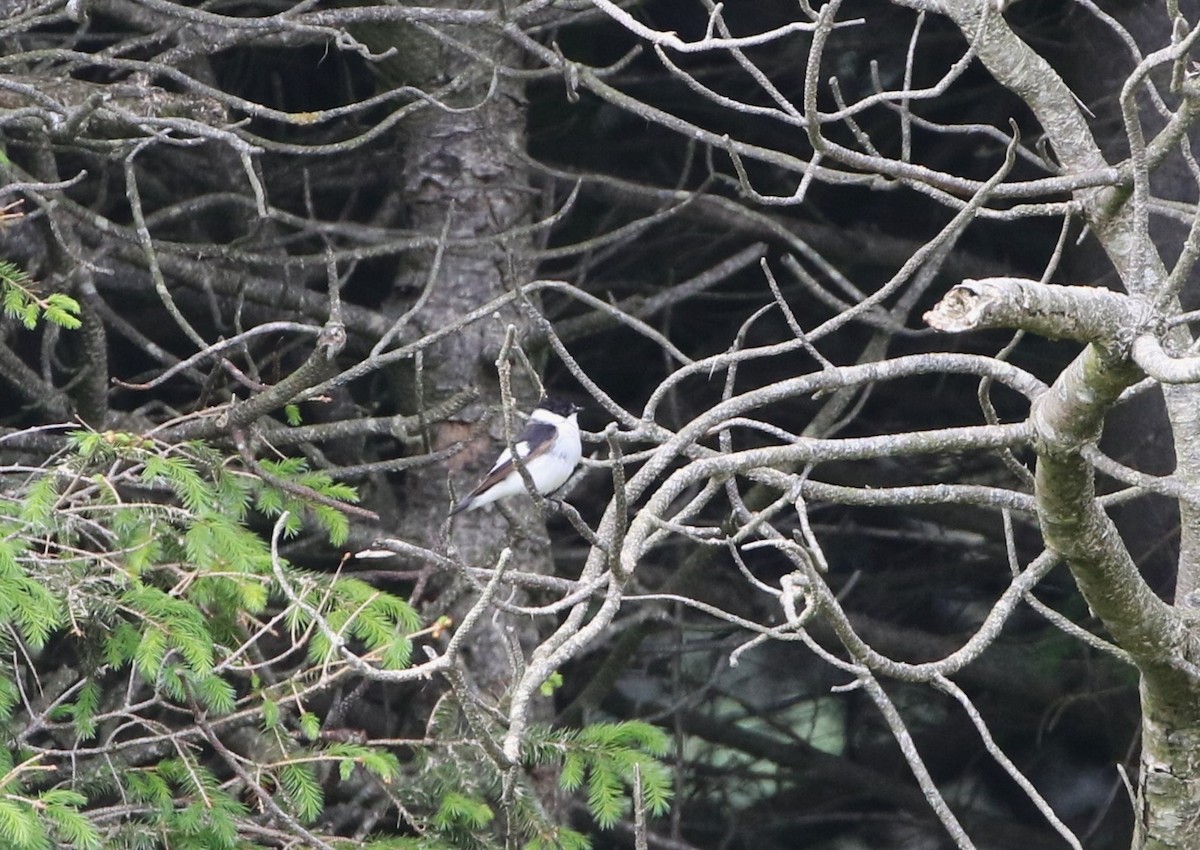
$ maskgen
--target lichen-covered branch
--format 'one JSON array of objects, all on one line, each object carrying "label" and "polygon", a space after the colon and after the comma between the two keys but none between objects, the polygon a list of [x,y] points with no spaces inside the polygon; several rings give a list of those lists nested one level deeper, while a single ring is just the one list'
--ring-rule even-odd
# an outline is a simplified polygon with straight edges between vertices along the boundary
[{"label": "lichen-covered branch", "polygon": [[1159,598],[1142,577],[1121,536],[1096,497],[1094,469],[1083,451],[1099,439],[1105,416],[1123,392],[1144,376],[1139,364],[1180,379],[1188,377],[1189,361],[1171,361],[1151,330],[1156,325],[1154,314],[1143,299],[1088,287],[1061,287],[1008,278],[960,283],[925,316],[928,323],[939,330],[957,332],[980,328],[1016,327],[1053,337],[1078,339],[1090,344],[1034,403],[1030,419],[1036,434],[1037,465],[1035,491],[1040,527],[1048,548],[1068,562],[1082,594],[1123,650],[1127,651],[1142,674],[1144,726],[1137,847],[1183,848],[1196,825],[1180,825],[1200,809],[1200,780],[1194,760],[1198,732],[1194,707],[1200,704],[1200,638],[1185,608],[1171,606]]}]

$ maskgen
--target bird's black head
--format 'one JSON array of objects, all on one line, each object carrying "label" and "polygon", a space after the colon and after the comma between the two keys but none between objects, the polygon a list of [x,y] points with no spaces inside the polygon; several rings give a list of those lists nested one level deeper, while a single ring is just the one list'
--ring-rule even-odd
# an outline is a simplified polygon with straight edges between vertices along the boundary
[{"label": "bird's black head", "polygon": [[581,407],[567,400],[556,397],[547,397],[540,402],[537,407],[563,417],[568,417],[582,410]]}]

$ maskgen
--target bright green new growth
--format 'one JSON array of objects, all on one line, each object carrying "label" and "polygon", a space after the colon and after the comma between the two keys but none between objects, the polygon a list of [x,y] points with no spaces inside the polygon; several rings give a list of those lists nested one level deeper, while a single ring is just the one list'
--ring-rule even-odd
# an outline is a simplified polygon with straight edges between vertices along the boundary
[{"label": "bright green new growth", "polygon": [[[479,850],[516,846],[526,850],[590,850],[592,839],[549,818],[538,790],[529,782],[531,774],[519,769],[503,770],[478,744],[478,733],[497,735],[499,728],[480,730],[456,701],[448,696],[439,703],[428,727],[440,743],[420,753],[408,770],[410,811],[431,811],[431,815],[421,821],[424,832],[418,837],[386,840],[366,845],[371,848],[402,848],[408,850]],[[561,767],[559,786],[568,791],[583,787],[577,778],[586,777],[588,809],[601,827],[609,826],[632,806],[635,770],[641,774],[641,805],[648,814],[665,814],[672,794],[670,772],[658,759],[669,751],[669,739],[663,731],[640,721],[597,724],[579,730],[532,727],[523,749],[523,764],[529,768]],[[574,775],[567,775],[568,762]]]},{"label": "bright green new growth", "polygon": [[658,759],[669,751],[669,739],[662,730],[641,721],[628,721],[619,723],[596,723],[579,730],[545,730],[530,747],[532,760],[562,764],[559,781],[564,790],[573,791],[583,787],[586,780],[589,808],[601,827],[613,826],[626,811],[627,797],[625,789],[634,787],[636,775],[640,775],[643,805],[650,814],[661,815],[668,810],[672,793],[670,773]]},{"label": "bright green new growth", "polygon": [[[330,765],[343,781],[358,767],[388,783],[399,775],[399,761],[389,752],[349,744],[315,745],[318,727],[298,735],[311,687],[274,679],[268,686],[259,679],[253,661],[268,651],[277,634],[263,628],[262,618],[284,605],[267,541],[247,524],[291,511],[290,532],[298,532],[305,517],[333,541],[345,539],[345,516],[327,504],[306,503],[304,494],[314,492],[327,500],[354,501],[353,490],[290,460],[266,464],[278,489],[204,444],[165,445],[132,434],[81,432],[70,435],[71,449],[40,470],[3,469],[0,478],[0,639],[6,660],[0,663],[0,726],[25,743],[0,748],[0,845],[13,848],[156,846],[213,850],[252,847],[238,828],[250,814],[240,792],[205,764],[206,749],[226,735],[225,717],[259,718],[271,747],[253,768],[263,786],[276,788],[275,805],[299,822],[313,822],[324,808],[319,765]],[[355,581],[321,577],[319,584],[285,563],[278,565],[310,609],[399,668],[412,655],[408,634],[419,626],[417,615],[405,602]],[[55,656],[75,659],[53,670],[63,684],[43,683],[49,708],[28,700],[33,671],[11,663],[52,643]],[[130,724],[131,704],[146,707],[148,729],[179,736],[156,760],[116,742],[142,730]],[[123,826],[105,818],[103,831],[88,815],[89,806],[113,806],[118,800],[129,811]],[[326,654],[319,644],[307,646],[310,656]],[[108,744],[104,759],[87,755]],[[50,737],[29,728],[59,729]],[[304,645],[315,632],[296,636]]]},{"label": "bright green new growth", "polygon": [[38,296],[34,290],[34,283],[23,269],[11,262],[0,259],[0,297],[5,315],[17,319],[28,329],[33,330],[41,318],[64,329],[76,329],[81,326],[79,302],[64,293],[52,293],[44,297]]},{"label": "bright green new growth", "polygon": [[[265,823],[320,833],[331,788],[372,783],[402,806],[415,835],[367,841],[356,848],[496,848],[515,835],[528,850],[586,850],[589,838],[550,820],[527,778],[501,771],[473,737],[481,732],[450,697],[441,700],[426,745],[405,747],[405,764],[385,745],[329,737],[323,724],[323,696],[358,674],[343,658],[348,649],[382,671],[408,668],[421,620],[409,603],[357,579],[310,573],[273,558],[268,531],[278,521],[284,536],[317,531],[336,544],[346,539],[349,524],[332,503],[355,501],[355,491],[294,459],[262,461],[252,470],[203,443],[167,444],[129,433],[80,431],[43,468],[0,468],[0,730],[8,743],[0,748],[0,846],[17,850],[47,850],[51,847],[244,850],[275,845],[255,825]],[[601,827],[611,825],[628,809],[636,772],[640,775],[643,807],[650,813],[664,812],[671,795],[667,769],[656,759],[668,749],[665,734],[646,724],[624,722],[563,731],[535,729],[526,749],[526,763],[561,765],[561,786],[568,791],[585,788],[589,807]],[[335,835],[322,835],[329,846],[346,846]]]}]

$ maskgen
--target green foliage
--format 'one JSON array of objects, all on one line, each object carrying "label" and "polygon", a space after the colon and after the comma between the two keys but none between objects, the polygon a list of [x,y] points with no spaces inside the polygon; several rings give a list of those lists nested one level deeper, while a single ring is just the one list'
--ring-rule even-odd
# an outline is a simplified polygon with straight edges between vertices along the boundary
[{"label": "green foliage", "polygon": [[323,792],[311,765],[298,763],[286,763],[279,766],[277,773],[282,789],[286,796],[286,801],[303,822],[312,822],[323,809],[324,799]]},{"label": "green foliage", "polygon": [[447,843],[433,836],[424,835],[415,837],[391,837],[368,841],[364,843],[356,841],[332,841],[333,846],[339,850],[460,850],[452,844]]},{"label": "green foliage", "polygon": [[79,810],[87,801],[83,795],[64,787],[54,786],[30,793],[30,784],[41,772],[32,759],[18,765],[7,750],[0,750],[0,827],[0,839],[5,847],[14,850],[48,850],[55,842],[84,850],[98,850],[102,845],[99,829]]},{"label": "green foliage", "polygon": [[274,518],[287,512],[289,517],[285,525],[285,533],[290,536],[296,534],[300,528],[298,517],[303,516],[307,510],[329,536],[331,542],[338,546],[344,543],[349,533],[349,526],[345,514],[328,505],[317,502],[305,502],[297,493],[307,490],[327,499],[351,503],[357,502],[357,494],[352,487],[334,481],[325,473],[308,471],[302,459],[291,458],[277,461],[262,461],[261,466],[265,473],[291,485],[288,490],[263,487],[254,492],[255,508],[267,517]]},{"label": "green foliage", "polygon": [[[250,822],[259,817],[320,833],[330,791],[342,783],[373,783],[401,801],[414,835],[369,842],[362,846],[419,850],[492,850],[511,836],[529,850],[587,850],[588,837],[549,821],[527,776],[506,776],[480,752],[474,728],[447,698],[432,725],[431,747],[405,749],[405,761],[384,746],[330,736],[318,699],[344,674],[347,649],[388,671],[409,666],[421,620],[409,603],[357,579],[310,573],[274,559],[263,524],[289,515],[286,528],[298,534],[305,520],[336,542],[347,529],[333,502],[354,499],[353,491],[293,459],[264,461],[253,470],[203,444],[166,445],[134,434],[82,432],[72,434],[70,450],[0,494],[0,642],[12,642],[0,659],[0,723],[9,733],[36,724],[53,734],[32,734],[40,753],[0,745],[0,847],[35,850],[55,846],[203,850],[250,850],[263,845]],[[628,723],[595,725],[579,731],[537,730],[528,749],[528,762],[561,765],[562,788],[583,791],[599,825],[609,826],[627,810],[635,771],[641,775],[645,807],[658,814],[670,799],[670,782],[658,757],[666,751],[666,737],[651,725]],[[35,682],[7,660],[55,644],[45,657],[71,660]],[[93,816],[115,805],[128,811],[122,819]],[[34,709],[26,695],[33,689],[44,709]]]},{"label": "green foliage", "polygon": [[557,689],[561,687],[564,681],[562,674],[558,672],[554,672],[540,685],[539,692],[545,697],[551,697]]},{"label": "green foliage", "polygon": [[[36,650],[42,648],[52,632],[62,624],[64,615],[61,601],[49,590],[29,575],[19,570],[6,571],[0,566],[0,622],[14,628],[23,640]],[[8,539],[2,548],[9,548],[9,555],[15,557],[18,544]]]},{"label": "green foliage", "polygon": [[135,613],[143,623],[142,639],[133,658],[136,668],[148,682],[154,682],[162,671],[164,658],[169,647],[178,650],[191,670],[201,673],[211,672],[213,664],[213,644],[207,629],[204,613],[196,606],[185,599],[177,598],[152,585],[134,584],[123,593],[120,599],[122,606]]},{"label": "green foliage", "polygon": [[79,809],[87,802],[83,795],[64,789],[58,789],[44,792],[40,795],[37,809],[45,824],[49,826],[51,832],[59,842],[80,850],[99,850],[103,845],[99,830]]},{"label": "green foliage", "polygon": [[300,716],[298,725],[300,733],[307,739],[311,741],[316,740],[319,735],[320,727],[320,719],[314,714],[310,712],[302,712]]},{"label": "green foliage", "polygon": [[101,692],[98,683],[92,679],[83,684],[74,702],[66,707],[71,717],[75,732],[78,738],[85,740],[92,738],[96,732],[95,716],[100,702]]},{"label": "green foliage", "polygon": [[0,301],[5,315],[17,319],[28,329],[35,329],[40,318],[65,329],[72,330],[81,327],[79,302],[64,293],[52,293],[44,297],[38,296],[34,290],[34,283],[23,269],[8,261],[0,260]]},{"label": "green foliage", "polygon": [[[335,635],[359,640],[366,650],[379,658],[382,666],[388,669],[402,669],[410,663],[412,647],[408,634],[420,628],[419,616],[408,603],[356,579],[345,578],[330,586],[313,581],[305,600],[308,606],[322,613],[325,622]],[[327,663],[336,656],[336,648],[329,633],[323,630],[315,633],[309,645],[309,656],[314,663]],[[290,624],[294,630],[309,628],[312,618],[308,611],[298,607],[293,613]]]},{"label": "green foliage", "polygon": [[374,749],[366,746],[349,743],[340,743],[329,746],[323,753],[323,757],[339,763],[339,774],[343,780],[349,779],[355,767],[360,767],[373,774],[388,785],[400,777],[401,768],[399,761],[394,754]]},{"label": "green foliage", "polygon": [[[407,664],[419,618],[407,603],[359,581],[303,574],[286,562],[273,563],[268,538],[251,527],[288,511],[297,532],[305,518],[335,541],[344,538],[348,524],[332,502],[354,500],[353,490],[295,461],[269,461],[252,470],[203,444],[166,445],[135,434],[79,431],[71,435],[69,448],[42,469],[0,480],[0,580],[0,727],[57,729],[52,740],[33,739],[49,750],[31,758],[10,743],[0,747],[0,848],[43,850],[53,846],[244,850],[257,846],[245,787],[230,783],[228,762],[249,763],[231,744],[221,744],[225,757],[213,759],[216,741],[246,728],[262,730],[252,750],[254,779],[295,822],[315,823],[324,812],[326,783],[348,781],[358,772],[382,784],[396,784],[402,769],[396,755],[382,748],[353,743],[320,744],[322,717],[305,707],[306,657],[329,659],[330,629],[397,670]],[[263,678],[263,659],[277,654],[287,629],[264,625],[304,619],[296,650],[278,655],[292,665]],[[10,660],[47,647],[53,641],[54,676],[35,681]],[[119,803],[129,811],[125,823],[91,815]],[[280,581],[304,596],[306,611],[293,604]],[[126,749],[113,741],[133,742],[141,734],[148,741]],[[45,708],[34,708],[23,694],[34,692]],[[106,756],[96,759],[97,744],[106,744]]]},{"label": "green foliage", "polygon": [[[402,846],[418,848],[491,848],[499,846],[498,835],[506,835],[526,850],[588,850],[592,844],[588,836],[548,820],[537,794],[524,773],[505,774],[468,741],[461,745],[446,743],[420,758],[414,767],[419,779],[413,784],[425,792],[421,800],[435,807],[433,815],[421,821],[423,843]],[[668,770],[659,759],[667,752],[669,739],[662,731],[646,723],[632,722],[598,724],[578,730],[531,729],[524,750],[524,761],[531,766],[560,766],[560,786],[569,791],[586,789],[589,809],[600,826],[608,827],[630,808],[635,771],[641,774],[642,804],[650,814],[664,814],[671,798],[671,783]],[[453,739],[456,731],[469,728],[451,700],[445,700],[434,714],[433,727]]]},{"label": "green foliage", "polygon": [[626,788],[634,787],[635,775],[640,774],[643,802],[650,814],[661,815],[668,810],[672,793],[669,770],[658,759],[669,750],[669,739],[662,730],[641,721],[628,721],[619,723],[597,723],[578,730],[544,730],[529,742],[528,756],[533,762],[561,764],[560,785],[566,791],[577,791],[586,784],[588,807],[600,826],[606,828],[614,824],[626,810]]},{"label": "green foliage", "polygon": [[224,789],[213,773],[190,757],[162,759],[155,767],[129,771],[122,775],[122,791],[133,801],[146,804],[148,813],[153,812],[162,832],[162,845],[169,848],[182,847],[209,850],[241,850],[238,833],[238,822],[248,814],[241,802]]},{"label": "green foliage", "polygon": [[544,835],[538,835],[531,838],[524,846],[524,850],[589,850],[591,843],[588,837],[578,832],[564,827]]},{"label": "green foliage", "polygon": [[486,803],[458,793],[448,792],[443,796],[441,804],[432,821],[440,829],[447,830],[457,827],[463,827],[469,829],[480,829],[490,823],[495,816],[493,810]]}]

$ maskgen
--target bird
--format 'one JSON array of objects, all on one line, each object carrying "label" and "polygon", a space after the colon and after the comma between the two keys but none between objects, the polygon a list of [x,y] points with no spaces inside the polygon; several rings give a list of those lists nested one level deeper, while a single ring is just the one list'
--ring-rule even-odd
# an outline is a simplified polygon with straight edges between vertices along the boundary
[{"label": "bird", "polygon": [[[552,493],[565,484],[580,462],[582,454],[580,432],[576,417],[581,407],[560,398],[546,397],[533,410],[525,427],[514,439],[513,445],[538,493],[544,496]],[[500,499],[527,492],[525,481],[513,460],[510,450],[505,448],[478,486],[452,508],[450,516],[477,509]]]}]

